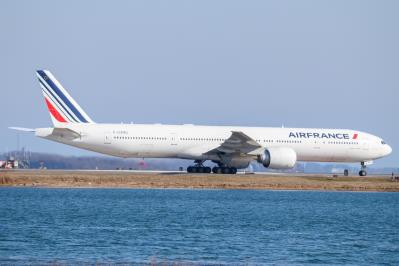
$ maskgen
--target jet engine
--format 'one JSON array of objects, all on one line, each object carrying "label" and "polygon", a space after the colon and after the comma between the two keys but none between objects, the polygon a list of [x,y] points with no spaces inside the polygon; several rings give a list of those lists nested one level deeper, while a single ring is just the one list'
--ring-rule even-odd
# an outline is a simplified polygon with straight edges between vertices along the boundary
[{"label": "jet engine", "polygon": [[267,168],[278,169],[289,169],[294,167],[296,162],[297,158],[296,152],[291,148],[283,147],[273,147],[265,150],[264,153],[258,156],[258,162],[262,164],[263,164],[263,166]]}]

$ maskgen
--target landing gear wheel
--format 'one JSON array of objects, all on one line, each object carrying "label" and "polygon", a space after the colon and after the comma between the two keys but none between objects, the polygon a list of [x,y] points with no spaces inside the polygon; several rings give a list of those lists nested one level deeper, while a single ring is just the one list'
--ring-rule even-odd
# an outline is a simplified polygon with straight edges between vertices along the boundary
[{"label": "landing gear wheel", "polygon": [[212,169],[209,167],[204,167],[203,164],[204,161],[202,160],[196,160],[194,166],[190,166],[187,168],[187,172],[190,173],[211,173]]},{"label": "landing gear wheel", "polygon": [[361,170],[359,172],[359,176],[366,176],[367,174],[366,170],[366,166],[365,162],[361,162]]},{"label": "landing gear wheel", "polygon": [[222,169],[224,168],[220,167],[213,167],[212,172],[216,174],[222,174],[223,173]]},{"label": "landing gear wheel", "polygon": [[368,173],[364,170],[360,170],[362,171],[359,171],[359,176],[366,176],[367,174]]},{"label": "landing gear wheel", "polygon": [[213,167],[212,170],[213,173],[218,174],[235,174],[237,173],[237,169],[234,167]]},{"label": "landing gear wheel", "polygon": [[222,167],[222,173],[225,174],[230,174],[230,168],[226,167]]},{"label": "landing gear wheel", "polygon": [[193,168],[195,167],[189,166],[187,169],[188,174],[189,173],[193,173]]},{"label": "landing gear wheel", "polygon": [[199,173],[201,172],[201,168],[199,167],[194,166],[190,166],[187,168],[187,172],[190,173]]}]

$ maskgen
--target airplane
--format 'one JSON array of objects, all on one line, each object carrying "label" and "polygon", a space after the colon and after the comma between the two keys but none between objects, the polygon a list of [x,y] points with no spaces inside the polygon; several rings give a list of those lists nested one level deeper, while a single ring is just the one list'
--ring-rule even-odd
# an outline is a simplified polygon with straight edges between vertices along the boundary
[{"label": "airplane", "polygon": [[[48,70],[37,70],[36,74],[51,118],[53,123],[53,127],[32,129],[17,127],[10,127],[11,129],[34,132],[37,137],[108,155],[126,158],[176,158],[193,160],[194,164],[186,169],[188,173],[196,173],[236,174],[238,169],[247,168],[251,162],[255,161],[267,168],[276,169],[289,169],[294,168],[297,162],[333,162],[360,163],[359,176],[366,176],[366,166],[372,164],[374,160],[387,156],[392,152],[392,148],[381,138],[367,133],[348,129],[249,127],[227,126],[207,126],[187,124],[181,125],[146,124],[111,124],[95,123]],[[204,166],[204,161],[211,161],[217,165],[212,168]]]}]

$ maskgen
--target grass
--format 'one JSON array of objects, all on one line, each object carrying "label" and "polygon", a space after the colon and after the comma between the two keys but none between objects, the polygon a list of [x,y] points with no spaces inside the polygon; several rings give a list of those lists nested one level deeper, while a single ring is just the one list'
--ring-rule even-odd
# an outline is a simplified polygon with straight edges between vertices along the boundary
[{"label": "grass", "polygon": [[353,176],[347,177],[340,176],[336,177],[320,175],[303,176],[287,175],[288,176],[276,175],[226,175],[204,174],[183,174],[141,173],[124,172],[78,171],[48,171],[33,170],[31,171],[0,171],[0,186],[18,186],[41,187],[100,187],[133,188],[182,188],[215,189],[254,189],[277,190],[307,190],[372,191],[399,191],[399,182],[391,182],[390,178],[377,176],[369,177],[357,177]]}]

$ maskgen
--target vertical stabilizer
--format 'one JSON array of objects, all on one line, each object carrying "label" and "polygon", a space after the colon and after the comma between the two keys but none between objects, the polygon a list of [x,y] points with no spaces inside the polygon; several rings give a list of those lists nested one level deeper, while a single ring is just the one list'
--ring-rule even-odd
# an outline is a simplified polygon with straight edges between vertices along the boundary
[{"label": "vertical stabilizer", "polygon": [[70,123],[94,123],[93,121],[79,105],[69,94],[61,84],[57,80],[48,70],[39,70],[36,72],[45,100],[46,104],[50,113],[51,118],[55,127],[61,126]]}]

